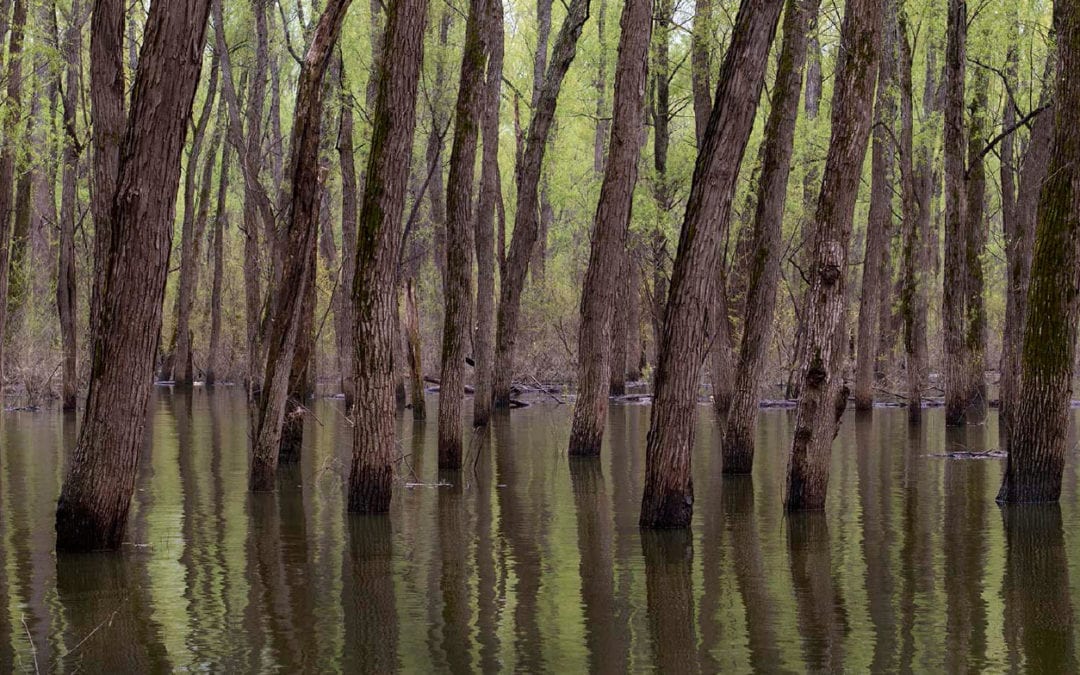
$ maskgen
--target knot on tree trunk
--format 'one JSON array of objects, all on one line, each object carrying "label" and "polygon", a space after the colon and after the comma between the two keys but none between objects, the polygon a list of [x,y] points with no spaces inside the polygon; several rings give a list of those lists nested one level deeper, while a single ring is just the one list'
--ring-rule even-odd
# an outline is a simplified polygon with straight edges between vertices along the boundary
[{"label": "knot on tree trunk", "polygon": [[840,266],[833,262],[827,262],[822,264],[819,275],[823,285],[827,286],[831,286],[837,283],[841,275]]},{"label": "knot on tree trunk", "polygon": [[825,383],[827,376],[827,372],[819,352],[815,355],[808,368],[806,378],[807,385],[812,388],[819,388]]}]

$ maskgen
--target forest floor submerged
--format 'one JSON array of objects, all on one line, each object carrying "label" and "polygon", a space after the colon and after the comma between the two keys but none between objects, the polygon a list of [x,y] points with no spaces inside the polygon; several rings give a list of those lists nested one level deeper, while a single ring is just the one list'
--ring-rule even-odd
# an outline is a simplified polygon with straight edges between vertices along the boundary
[{"label": "forest floor submerged", "polygon": [[761,411],[753,477],[722,478],[710,408],[700,405],[693,470],[696,499],[692,531],[641,534],[637,526],[650,407],[613,404],[599,461],[566,458],[571,407],[547,400],[496,418],[489,434],[472,436],[464,473],[442,473],[436,468],[436,424],[399,416],[400,478],[389,519],[347,516],[344,495],[351,432],[338,400],[320,399],[307,423],[302,463],[282,469],[276,495],[247,493],[248,423],[240,390],[177,392],[161,387],[156,394],[127,537],[122,553],[55,557],[53,519],[67,449],[74,445],[76,420],[53,411],[0,413],[0,670],[158,671],[210,667],[214,671],[315,670],[379,671],[610,670],[916,671],[1023,668],[1057,673],[1076,670],[1080,603],[1080,464],[1070,452],[1061,506],[996,506],[1001,461],[956,461],[942,456],[959,449],[982,454],[999,447],[995,412],[986,426],[946,430],[940,409],[926,412],[923,425],[909,428],[904,409],[876,409],[872,416],[847,414],[834,450],[827,512],[784,516],[780,503],[794,413],[788,409]]}]

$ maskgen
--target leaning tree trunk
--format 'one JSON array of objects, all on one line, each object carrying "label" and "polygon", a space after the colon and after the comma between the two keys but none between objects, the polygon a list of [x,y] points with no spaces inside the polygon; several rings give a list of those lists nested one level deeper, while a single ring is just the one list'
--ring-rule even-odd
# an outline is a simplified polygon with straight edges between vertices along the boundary
[{"label": "leaning tree trunk", "polygon": [[622,270],[644,125],[644,96],[652,21],[653,0],[627,0],[623,8],[614,86],[613,115],[608,157],[594,222],[590,255],[582,289],[578,343],[578,384],[569,442],[569,455],[599,456],[607,414],[608,392],[611,374],[612,325],[618,288],[622,283]]},{"label": "leaning tree trunk", "polygon": [[475,159],[478,136],[478,123],[483,113],[487,51],[485,45],[487,0],[470,0],[455,111],[455,126],[447,186],[445,305],[438,419],[438,466],[444,469],[460,469],[463,461],[463,429],[461,409],[464,392],[465,357],[469,342],[472,274],[472,248],[470,238]]},{"label": "leaning tree trunk", "polygon": [[393,341],[397,336],[395,289],[403,210],[415,124],[415,110],[428,0],[400,0],[389,4],[383,53],[394,57],[381,60],[365,186],[358,224],[357,268],[352,292],[354,311],[354,348],[356,368],[356,397],[348,503],[350,512],[381,513],[388,511],[392,494],[393,464],[395,455],[394,412]]},{"label": "leaning tree trunk", "polygon": [[556,40],[530,122],[521,161],[517,164],[517,209],[504,275],[501,280],[496,327],[496,346],[493,394],[496,407],[509,407],[514,354],[522,295],[531,257],[539,235],[539,185],[544,155],[563,79],[576,54],[577,43],[588,15],[589,0],[572,0]]},{"label": "leaning tree trunk", "polygon": [[744,0],[737,16],[730,45],[720,71],[714,105],[698,156],[673,271],[668,303],[664,318],[660,356],[656,376],[655,397],[647,443],[645,483],[639,525],[649,528],[688,528],[692,513],[693,489],[690,473],[690,459],[696,414],[696,396],[706,349],[706,315],[712,307],[717,286],[713,279],[729,223],[731,203],[740,165],[752,127],[764,79],[765,66],[783,4],[782,0]]},{"label": "leaning tree trunk", "polygon": [[489,0],[487,7],[487,38],[484,45],[488,51],[484,106],[480,123],[483,136],[480,185],[475,220],[475,240],[477,275],[477,290],[474,344],[474,359],[475,387],[473,417],[473,426],[486,426],[490,418],[492,405],[494,338],[495,250],[494,218],[497,202],[501,200],[498,181],[499,116],[504,50],[503,8],[501,0]]},{"label": "leaning tree trunk", "polygon": [[766,354],[771,338],[780,267],[782,225],[791,163],[803,72],[806,60],[808,32],[820,5],[820,0],[787,0],[783,28],[783,38],[771,106],[764,137],[765,147],[753,227],[753,251],[751,255],[743,334],[733,388],[734,395],[728,413],[723,444],[723,472],[729,474],[750,473],[753,463],[755,426],[759,405],[759,391],[763,374]]},{"label": "leaning tree trunk", "polygon": [[4,104],[3,138],[0,147],[0,397],[2,397],[4,382],[4,337],[6,333],[8,288],[10,268],[8,264],[12,240],[12,206],[15,195],[14,184],[16,155],[21,141],[17,134],[22,94],[22,50],[27,9],[25,0],[14,0],[9,40],[6,97]]},{"label": "leaning tree trunk", "polygon": [[79,0],[73,0],[70,21],[63,42],[63,50],[65,61],[63,96],[64,149],[60,209],[56,298],[63,355],[62,378],[62,408],[66,413],[76,410],[78,387],[77,360],[77,300],[75,239],[78,166],[81,149],[76,128],[78,82],[82,64],[82,29],[81,4]]},{"label": "leaning tree trunk", "polygon": [[785,499],[786,510],[824,509],[831,448],[848,395],[841,371],[846,349],[846,272],[855,204],[870,130],[883,10],[880,0],[850,0],[846,6],[841,30],[840,61],[837,69],[832,111],[832,132],[815,219],[815,235],[809,289],[803,311],[807,333],[800,359],[802,382],[789,463]]},{"label": "leaning tree trunk", "polygon": [[186,128],[199,78],[210,0],[194,0],[184,3],[154,3],[150,6],[133,94],[131,113],[121,150],[117,187],[113,199],[111,226],[99,320],[94,332],[89,395],[79,436],[59,500],[56,519],[57,550],[117,549],[123,541],[145,426],[153,364],[158,345],[176,199]]},{"label": "leaning tree trunk", "polygon": [[1011,431],[1006,468],[997,500],[1007,502],[1032,502],[1057,501],[1060,497],[1069,428],[1069,413],[1080,306],[1080,216],[1076,208],[1080,175],[1080,2],[1061,0],[1055,3],[1055,21],[1057,36],[1057,71],[1054,108],[1054,127],[1049,169],[1039,199],[1036,236],[1024,336],[1019,403]]},{"label": "leaning tree trunk", "polygon": [[315,255],[321,187],[319,160],[324,89],[323,80],[351,0],[338,0],[328,3],[322,14],[305,57],[297,89],[291,145],[293,155],[290,159],[292,194],[289,220],[283,233],[286,250],[280,286],[275,293],[268,334],[266,368],[258,404],[249,487],[254,491],[270,491],[274,489],[290,382],[298,343],[309,338],[300,331],[312,329],[304,316],[311,302],[310,290],[315,280]]},{"label": "leaning tree trunk", "polygon": [[882,56],[879,67],[872,149],[871,189],[857,327],[855,383],[853,392],[855,408],[859,412],[873,409],[874,399],[873,391],[881,325],[882,305],[889,302],[892,282],[888,264],[892,230],[893,160],[895,151],[892,142],[896,106],[894,86],[896,34],[892,18],[894,7],[890,1],[885,11],[887,19],[882,34]]}]

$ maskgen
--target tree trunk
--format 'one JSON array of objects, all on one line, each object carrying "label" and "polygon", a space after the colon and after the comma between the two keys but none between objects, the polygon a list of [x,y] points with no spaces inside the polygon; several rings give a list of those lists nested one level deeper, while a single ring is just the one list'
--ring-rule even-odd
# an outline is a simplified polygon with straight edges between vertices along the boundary
[{"label": "tree trunk", "polygon": [[964,245],[966,304],[966,343],[969,395],[968,405],[965,416],[967,424],[980,424],[985,421],[988,408],[988,399],[985,370],[987,323],[984,289],[985,284],[982,262],[987,234],[985,211],[986,173],[981,151],[987,141],[989,108],[987,91],[989,83],[989,74],[985,68],[977,68],[972,79],[972,96],[969,118],[968,151]]},{"label": "tree trunk", "polygon": [[450,123],[448,105],[445,99],[448,93],[446,73],[446,57],[449,32],[453,24],[454,12],[448,5],[442,13],[439,21],[438,46],[435,55],[435,72],[430,88],[426,89],[426,97],[430,107],[431,125],[426,148],[426,161],[430,174],[429,185],[426,192],[429,204],[428,218],[432,234],[432,257],[444,287],[446,283],[446,207],[442,164],[445,135]]},{"label": "tree trunk", "polygon": [[488,53],[484,106],[481,118],[483,141],[480,185],[475,222],[475,238],[477,277],[476,330],[474,338],[475,387],[473,419],[474,426],[486,426],[490,418],[492,403],[494,336],[495,252],[494,220],[497,203],[501,202],[498,178],[499,116],[504,50],[503,10],[501,0],[489,0],[487,10],[487,38],[484,43]]},{"label": "tree trunk", "polygon": [[800,358],[802,382],[788,472],[785,502],[786,510],[821,509],[825,506],[831,448],[848,395],[841,370],[846,348],[846,271],[854,210],[871,124],[871,114],[883,11],[879,0],[851,0],[846,6],[841,30],[840,61],[837,68],[832,111],[832,132],[816,214],[811,285],[803,311],[807,335]]},{"label": "tree trunk", "polygon": [[1054,107],[1054,127],[1048,172],[1041,188],[1023,347],[1019,403],[1011,431],[1007,462],[998,500],[1005,502],[1032,502],[1057,501],[1060,497],[1070,418],[1069,410],[1080,306],[1076,290],[1080,284],[1080,219],[1075,208],[1080,177],[1080,5],[1074,2],[1055,2],[1055,22],[1057,42],[1057,70]]},{"label": "tree trunk", "polygon": [[710,70],[712,59],[708,43],[713,39],[711,34],[714,28],[712,17],[712,0],[696,0],[691,39],[691,60],[693,107],[695,123],[695,135],[697,147],[701,147],[712,107]]},{"label": "tree trunk", "polygon": [[230,157],[230,144],[222,143],[219,178],[213,227],[212,252],[212,276],[210,300],[210,334],[205,381],[207,386],[213,386],[217,380],[217,368],[220,352],[222,309],[222,298],[224,279],[224,234],[228,227],[227,194],[228,196]]},{"label": "tree trunk", "polygon": [[598,41],[597,74],[594,84],[597,96],[595,120],[593,169],[596,176],[602,176],[605,170],[606,158],[606,141],[610,132],[611,119],[608,115],[606,95],[607,91],[607,45],[605,39],[606,0],[600,0],[597,15]]},{"label": "tree trunk", "polygon": [[627,283],[628,287],[627,308],[627,370],[626,377],[632,381],[641,381],[642,372],[646,365],[646,355],[644,343],[642,336],[642,285],[641,262],[644,258],[641,245],[634,245],[627,250]]},{"label": "tree trunk", "polygon": [[807,52],[808,32],[818,11],[820,0],[787,0],[783,28],[783,36],[773,96],[764,136],[765,147],[753,227],[753,248],[751,258],[743,334],[733,388],[734,396],[728,413],[723,444],[723,472],[727,474],[750,473],[753,465],[754,437],[765,358],[771,338],[780,268],[782,227],[788,178],[790,173],[802,79]]},{"label": "tree trunk", "polygon": [[12,243],[12,205],[15,194],[14,186],[16,155],[21,140],[17,133],[20,112],[22,91],[22,52],[27,9],[25,0],[14,0],[10,28],[6,95],[3,127],[4,139],[0,148],[0,398],[2,398],[4,383],[4,348],[6,332],[9,278],[9,259]]},{"label": "tree trunk", "polygon": [[351,0],[331,0],[323,11],[306,54],[298,83],[292,133],[290,166],[292,193],[287,226],[282,233],[286,256],[282,269],[281,284],[276,291],[268,329],[266,370],[258,402],[250,481],[252,491],[271,491],[275,488],[277,466],[282,445],[282,431],[289,395],[290,384],[307,378],[303,375],[305,358],[295,359],[300,343],[311,343],[307,334],[313,329],[312,318],[304,315],[313,311],[312,300],[316,263],[315,256],[322,182],[319,161],[325,74]]},{"label": "tree trunk", "polygon": [[497,407],[509,407],[511,381],[513,374],[513,358],[523,290],[531,256],[539,234],[539,184],[548,135],[554,119],[558,95],[565,75],[576,54],[577,43],[588,15],[589,0],[572,0],[556,40],[550,64],[537,95],[538,101],[530,121],[526,143],[516,177],[518,203],[504,276],[501,280],[496,330],[496,351],[494,375],[494,402]]},{"label": "tree trunk", "polygon": [[426,409],[425,392],[422,371],[420,329],[418,308],[415,295],[415,281],[410,277],[405,283],[404,296],[405,305],[404,310],[405,354],[408,366],[410,378],[410,406],[412,410],[412,416],[415,421],[422,421],[426,419]]},{"label": "tree trunk", "polygon": [[[81,148],[76,129],[79,78],[82,64],[82,13],[80,0],[72,0],[70,24],[66,29],[62,46],[65,63],[63,89],[63,111],[64,147],[59,225],[59,237],[56,296],[63,357],[62,376],[62,408],[66,413],[76,410],[78,387],[77,358],[77,310],[76,255],[75,245],[78,167]],[[0,372],[0,386],[2,386],[2,372]]]},{"label": "tree trunk", "polygon": [[888,262],[892,233],[893,157],[895,152],[892,142],[896,107],[894,85],[896,36],[893,3],[889,2],[885,10],[886,18],[882,33],[882,54],[879,67],[872,149],[871,190],[858,317],[854,404],[857,411],[871,411],[874,403],[873,391],[881,325],[882,305],[889,302],[892,280]]},{"label": "tree trunk", "polygon": [[653,196],[656,206],[656,217],[650,237],[652,272],[652,294],[650,305],[652,332],[652,362],[657,365],[662,347],[661,339],[668,296],[667,260],[669,256],[666,229],[670,212],[673,207],[667,167],[668,151],[670,140],[670,45],[673,4],[672,0],[661,0],[656,6],[654,35],[653,69],[650,91],[650,114],[653,124],[653,159],[654,181],[652,187]]},{"label": "tree trunk", "polygon": [[393,463],[396,455],[394,425],[393,341],[396,337],[395,284],[401,238],[401,217],[404,204],[415,124],[415,110],[428,0],[402,0],[389,4],[383,53],[394,57],[381,60],[365,186],[358,224],[357,266],[353,288],[354,324],[354,349],[356,364],[356,398],[348,506],[351,512],[383,513],[389,510],[392,491]]},{"label": "tree trunk", "polygon": [[193,0],[187,3],[152,3],[146,24],[139,68],[136,74],[131,114],[122,146],[116,192],[112,200],[112,227],[99,318],[93,340],[90,388],[81,430],[59,500],[56,519],[57,550],[117,549],[123,540],[143,438],[154,360],[158,345],[176,199],[186,128],[199,78],[210,0]]},{"label": "tree trunk", "polygon": [[353,361],[352,342],[353,323],[350,297],[356,264],[357,233],[356,228],[358,190],[354,160],[353,128],[354,124],[353,111],[342,62],[340,66],[341,111],[337,146],[339,157],[342,187],[341,228],[342,253],[337,286],[334,298],[335,324],[338,342],[341,389],[345,397],[345,411],[351,410],[354,402],[353,377],[355,369]]},{"label": "tree trunk", "polygon": [[455,112],[455,125],[447,186],[446,257],[447,264],[444,291],[445,308],[438,417],[438,466],[443,469],[460,469],[463,461],[463,428],[461,411],[465,380],[465,359],[470,337],[472,292],[472,250],[470,234],[472,223],[472,200],[479,126],[485,101],[485,72],[488,51],[485,46],[487,0],[470,0],[468,13]]},{"label": "tree trunk", "polygon": [[613,312],[611,336],[611,361],[608,388],[609,397],[625,396],[628,364],[631,305],[635,298],[635,289],[631,287],[630,268],[633,263],[625,246],[618,253],[618,269],[613,280],[616,285],[613,298],[615,303]]},{"label": "tree trunk", "polygon": [[639,525],[648,528],[688,528],[692,512],[693,490],[690,472],[690,457],[693,444],[696,396],[706,347],[706,315],[712,306],[717,285],[713,277],[720,262],[721,245],[727,233],[731,202],[742,158],[750,134],[763,83],[767,59],[783,3],[779,0],[745,0],[740,8],[732,34],[732,40],[721,69],[708,127],[697,160],[673,271],[668,305],[665,315],[646,456],[646,473]]},{"label": "tree trunk", "polygon": [[653,0],[626,0],[622,14],[613,99],[613,122],[609,144],[609,155],[595,216],[589,260],[582,289],[578,338],[578,384],[569,442],[569,455],[597,456],[600,452],[603,433],[607,418],[608,391],[611,378],[612,325],[625,253],[644,124],[644,98],[652,21]]}]

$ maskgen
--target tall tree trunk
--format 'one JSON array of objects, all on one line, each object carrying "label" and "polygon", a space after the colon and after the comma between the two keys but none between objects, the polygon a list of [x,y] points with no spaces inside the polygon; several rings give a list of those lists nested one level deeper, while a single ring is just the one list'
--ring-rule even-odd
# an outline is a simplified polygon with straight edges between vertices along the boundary
[{"label": "tall tree trunk", "polygon": [[4,382],[4,349],[7,319],[7,303],[9,283],[9,259],[12,242],[12,203],[15,196],[14,183],[16,154],[21,140],[17,133],[20,114],[22,91],[22,52],[27,9],[25,0],[14,0],[13,4],[8,51],[6,95],[3,125],[4,138],[0,147],[0,397],[2,397]]},{"label": "tall tree trunk", "polygon": [[821,0],[787,0],[783,26],[783,36],[771,106],[765,130],[763,160],[753,227],[753,240],[743,333],[735,375],[733,400],[728,414],[723,444],[723,472],[729,474],[750,473],[753,463],[754,437],[765,358],[771,338],[780,268],[782,226],[804,67],[806,61],[808,34]]},{"label": "tall tree trunk", "polygon": [[965,273],[966,344],[969,396],[965,417],[968,424],[979,424],[986,420],[988,399],[985,371],[987,335],[987,319],[984,292],[985,280],[982,260],[987,234],[987,225],[985,214],[986,171],[981,151],[987,140],[989,110],[988,95],[989,75],[985,68],[977,68],[972,79],[972,97],[970,106],[967,156],[964,249]]},{"label": "tall tree trunk", "polygon": [[1057,43],[1057,71],[1054,106],[1054,126],[1049,168],[1041,190],[1023,346],[1019,402],[1009,441],[1009,451],[998,502],[1033,502],[1056,501],[1060,498],[1070,418],[1069,410],[1080,307],[1080,249],[1080,215],[1076,209],[1077,187],[1080,183],[1080,3],[1069,0],[1057,0],[1054,11]]},{"label": "tall tree trunk", "polygon": [[652,329],[652,358],[654,365],[658,363],[661,350],[664,319],[668,297],[668,280],[666,268],[669,255],[666,229],[669,213],[673,207],[667,169],[668,149],[670,141],[670,38],[673,8],[672,0],[660,0],[656,7],[654,34],[653,69],[650,91],[650,114],[653,124],[653,196],[656,206],[656,217],[650,234],[652,278],[652,296],[650,300],[650,309]]},{"label": "tall tree trunk", "polygon": [[870,130],[883,10],[880,0],[849,0],[841,28],[840,62],[837,69],[832,111],[832,132],[816,214],[811,284],[803,310],[807,331],[801,359],[802,384],[788,471],[785,504],[787,510],[824,509],[831,448],[847,398],[842,372],[846,341],[846,271],[854,209]]},{"label": "tall tree trunk", "polygon": [[578,336],[578,383],[569,443],[569,455],[599,456],[607,414],[608,392],[611,376],[612,325],[625,252],[644,125],[644,99],[652,22],[653,0],[626,0],[622,14],[613,99],[613,122],[609,144],[609,155],[594,222],[589,261],[582,290]]},{"label": "tall tree trunk", "polygon": [[447,265],[444,292],[445,305],[438,419],[438,466],[444,469],[460,469],[463,461],[462,437],[463,428],[461,411],[465,380],[465,358],[470,338],[472,291],[472,199],[479,128],[485,101],[485,75],[488,50],[485,46],[487,0],[470,0],[466,25],[455,115],[455,126],[447,186],[446,257]]},{"label": "tall tree trunk", "polygon": [[405,354],[409,372],[410,394],[409,404],[412,410],[412,416],[415,421],[422,421],[426,419],[426,408],[425,391],[422,370],[419,313],[416,297],[414,279],[410,277],[405,281],[403,294],[404,298],[404,320]]},{"label": "tall tree trunk", "polygon": [[896,39],[895,4],[887,1],[882,36],[882,53],[879,66],[872,148],[871,189],[858,317],[856,352],[857,356],[854,389],[854,402],[856,411],[868,411],[873,408],[874,396],[873,391],[881,325],[882,305],[889,302],[892,283],[890,267],[887,263],[892,234],[893,157],[895,152],[892,141],[896,107],[894,81],[896,66]]},{"label": "tall tree trunk", "polygon": [[945,73],[944,139],[946,220],[945,229],[945,260],[942,317],[944,330],[946,423],[950,425],[966,425],[968,407],[972,398],[969,376],[965,301],[967,296],[966,249],[966,189],[965,166],[966,137],[964,123],[967,13],[965,0],[948,0],[948,19]]},{"label": "tall tree trunk", "polygon": [[62,408],[66,413],[76,410],[78,387],[77,358],[77,310],[76,255],[75,245],[78,165],[82,148],[77,135],[76,120],[79,91],[79,79],[82,63],[82,12],[80,0],[72,0],[70,23],[66,28],[62,46],[65,63],[62,88],[64,141],[57,270],[56,297],[63,357],[62,376]]},{"label": "tall tree trunk", "polygon": [[521,305],[521,299],[530,259],[539,235],[539,184],[548,135],[553,122],[559,91],[567,71],[576,54],[577,43],[588,15],[589,0],[572,0],[556,40],[550,63],[537,96],[538,101],[534,108],[522,157],[517,167],[517,206],[513,231],[504,275],[501,280],[496,330],[496,350],[494,376],[494,402],[497,407],[505,407],[509,405],[515,343]]},{"label": "tall tree trunk", "polygon": [[224,142],[221,147],[221,153],[218,188],[217,192],[211,249],[212,253],[212,277],[210,299],[210,334],[205,381],[207,386],[213,386],[217,380],[217,369],[220,352],[222,313],[222,299],[224,280],[224,238],[228,225],[227,197],[228,193],[231,146]]},{"label": "tall tree trunk", "polygon": [[605,38],[606,0],[600,0],[597,15],[598,41],[597,74],[594,82],[597,98],[595,121],[593,171],[598,176],[603,176],[606,162],[606,141],[610,131],[611,119],[608,115],[606,95],[607,91],[607,46]]},{"label": "tall tree trunk", "polygon": [[713,305],[717,285],[714,279],[730,218],[731,203],[742,157],[748,141],[761,92],[769,52],[783,4],[780,0],[744,0],[737,16],[730,44],[719,74],[716,96],[702,148],[699,152],[673,270],[669,301],[665,316],[646,456],[646,476],[639,525],[649,528],[686,528],[689,524],[694,500],[689,461],[694,437],[696,397],[706,347],[706,314]]},{"label": "tall tree trunk", "polygon": [[443,160],[444,141],[450,120],[449,105],[446,101],[448,90],[446,72],[446,57],[450,30],[452,26],[455,11],[447,5],[441,15],[438,28],[438,47],[435,53],[435,70],[433,80],[426,95],[430,108],[431,124],[426,147],[426,160],[430,177],[426,192],[429,205],[428,218],[432,233],[432,258],[445,288],[446,280],[446,207],[442,164]]},{"label": "tall tree trunk", "polygon": [[428,0],[402,0],[389,4],[383,53],[394,57],[381,60],[365,186],[358,224],[357,266],[353,288],[354,324],[354,350],[356,362],[356,400],[348,503],[350,512],[383,513],[389,510],[395,453],[394,414],[393,342],[397,333],[395,290],[403,211],[415,124],[415,110]]},{"label": "tall tree trunk", "polygon": [[112,227],[98,324],[94,333],[89,394],[80,432],[56,510],[57,550],[117,549],[122,543],[142,444],[155,355],[158,346],[176,200],[186,129],[199,77],[210,0],[192,0],[186,3],[152,3],[148,16],[132,100],[132,107],[121,151],[117,187],[112,200]]},{"label": "tall tree trunk", "polygon": [[691,39],[691,66],[693,107],[695,123],[695,136],[698,149],[702,144],[712,106],[710,73],[712,58],[710,51],[710,42],[713,38],[712,0],[696,0]]},{"label": "tall tree trunk", "polygon": [[487,38],[484,45],[488,52],[483,112],[481,118],[483,141],[480,184],[475,221],[475,240],[477,273],[476,328],[474,339],[475,387],[473,417],[473,426],[486,426],[490,418],[493,399],[494,313],[495,273],[496,268],[494,222],[497,204],[501,202],[498,177],[499,116],[504,50],[503,8],[501,0],[489,0],[487,8]]},{"label": "tall tree trunk", "polygon": [[305,57],[298,84],[292,132],[290,166],[292,193],[287,226],[282,234],[286,249],[281,285],[274,294],[274,304],[268,330],[266,369],[258,404],[249,487],[254,491],[270,491],[274,489],[290,382],[296,366],[294,360],[299,343],[311,341],[302,331],[312,331],[311,319],[304,320],[311,307],[316,265],[315,255],[322,182],[319,163],[324,88],[323,81],[351,0],[329,0],[320,18]]},{"label": "tall tree trunk", "polygon": [[351,410],[354,401],[353,380],[354,370],[352,346],[352,308],[350,297],[356,264],[357,235],[356,230],[358,190],[354,160],[353,128],[354,122],[351,97],[349,96],[343,62],[340,67],[341,109],[337,146],[339,157],[342,187],[341,226],[342,253],[337,287],[334,299],[335,322],[339,353],[339,367],[341,371],[341,389],[344,394],[346,411]]}]

